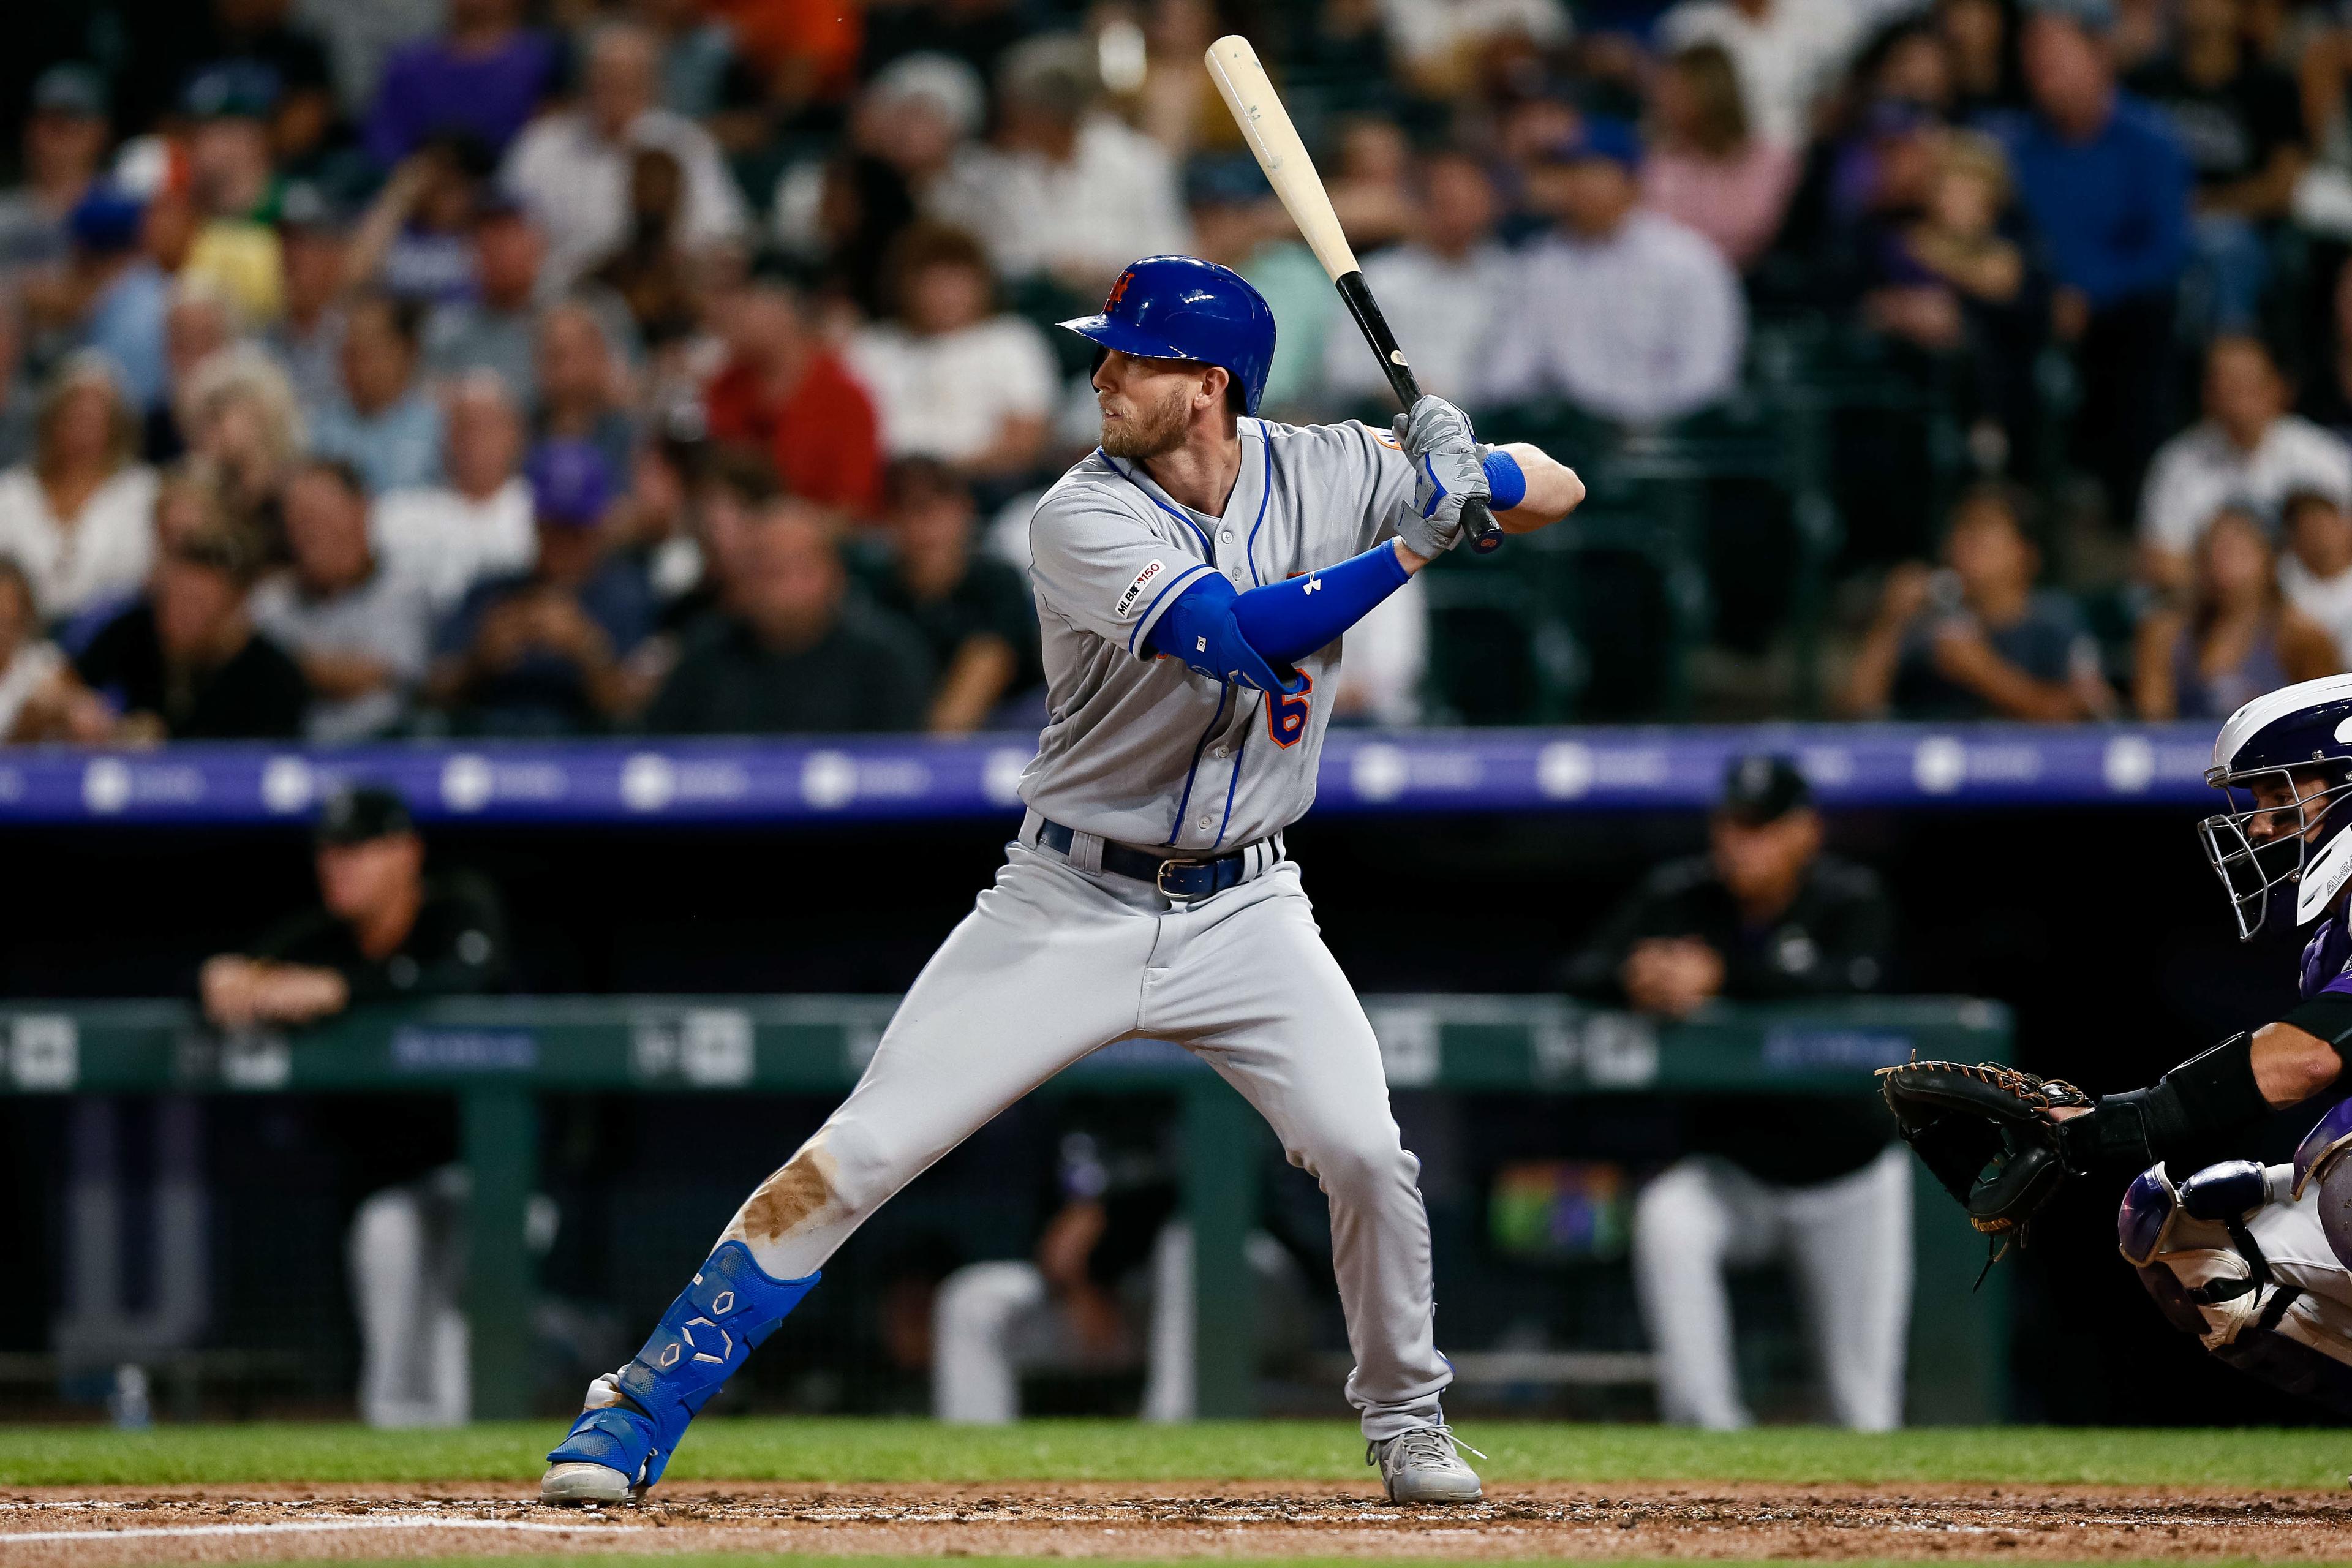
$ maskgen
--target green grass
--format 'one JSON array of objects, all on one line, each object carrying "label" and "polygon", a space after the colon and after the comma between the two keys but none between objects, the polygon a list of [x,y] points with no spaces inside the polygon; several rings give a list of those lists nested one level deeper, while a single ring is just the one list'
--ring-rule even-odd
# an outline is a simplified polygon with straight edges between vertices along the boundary
[{"label": "green grass", "polygon": [[[1882,1436],[1786,1426],[1721,1435],[1654,1426],[1487,1423],[1464,1431],[1490,1457],[1478,1468],[1495,1481],[1656,1481],[2063,1483],[2279,1489],[2343,1488],[2352,1462],[2352,1435],[2314,1430],[2131,1430],[2052,1428],[1925,1428]],[[1360,1442],[1350,1425],[1324,1422],[1206,1423],[1182,1428],[1097,1420],[1035,1421],[1003,1428],[949,1428],[917,1420],[727,1418],[698,1423],[668,1472],[676,1479],[831,1482],[1276,1479],[1367,1481]],[[342,1425],[264,1424],[170,1427],[127,1433],[97,1426],[0,1426],[0,1486],[521,1480],[536,1476],[560,1422],[497,1423],[446,1431],[385,1432]]]}]

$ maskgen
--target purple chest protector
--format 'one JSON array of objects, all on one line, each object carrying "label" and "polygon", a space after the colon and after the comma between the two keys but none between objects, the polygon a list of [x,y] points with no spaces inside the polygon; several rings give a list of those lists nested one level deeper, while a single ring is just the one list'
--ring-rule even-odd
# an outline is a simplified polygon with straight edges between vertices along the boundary
[{"label": "purple chest protector", "polygon": [[2352,992],[2352,978],[2344,974],[2347,960],[2352,958],[2352,935],[2348,935],[2341,905],[2319,923],[2302,952],[2298,988],[2300,996],[2306,1000],[2328,988]]}]

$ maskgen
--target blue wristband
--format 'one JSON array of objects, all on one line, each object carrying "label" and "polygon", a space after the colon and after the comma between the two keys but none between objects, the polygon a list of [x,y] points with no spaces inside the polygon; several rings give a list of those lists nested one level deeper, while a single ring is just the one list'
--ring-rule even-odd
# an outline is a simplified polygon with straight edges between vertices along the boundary
[{"label": "blue wristband", "polygon": [[1490,451],[1482,461],[1490,489],[1490,510],[1497,512],[1515,509],[1524,500],[1527,488],[1526,478],[1516,458],[1507,451],[1498,448]]}]

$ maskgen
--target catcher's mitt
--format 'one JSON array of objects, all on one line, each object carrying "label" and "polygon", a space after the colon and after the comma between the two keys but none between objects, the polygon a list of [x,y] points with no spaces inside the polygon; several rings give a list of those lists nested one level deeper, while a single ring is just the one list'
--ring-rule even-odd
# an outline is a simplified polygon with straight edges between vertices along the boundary
[{"label": "catcher's mitt", "polygon": [[2093,1107],[2093,1099],[2063,1080],[2045,1079],[1998,1064],[1917,1061],[1880,1070],[1883,1092],[1904,1137],[1946,1189],[1964,1206],[1974,1227],[1991,1236],[2019,1232],[2077,1168],[2069,1160],[2057,1121],[2046,1113],[2058,1107]]}]

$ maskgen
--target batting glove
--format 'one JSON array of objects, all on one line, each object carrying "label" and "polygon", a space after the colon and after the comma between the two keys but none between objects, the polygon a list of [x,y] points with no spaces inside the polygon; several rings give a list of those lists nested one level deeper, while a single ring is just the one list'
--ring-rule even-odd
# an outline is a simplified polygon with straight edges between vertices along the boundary
[{"label": "batting glove", "polygon": [[1462,540],[1461,515],[1466,502],[1490,500],[1489,482],[1469,419],[1457,406],[1433,395],[1424,395],[1392,423],[1393,435],[1415,471],[1415,490],[1412,515],[1401,520],[1400,534],[1408,548],[1427,558],[1452,550]]}]

